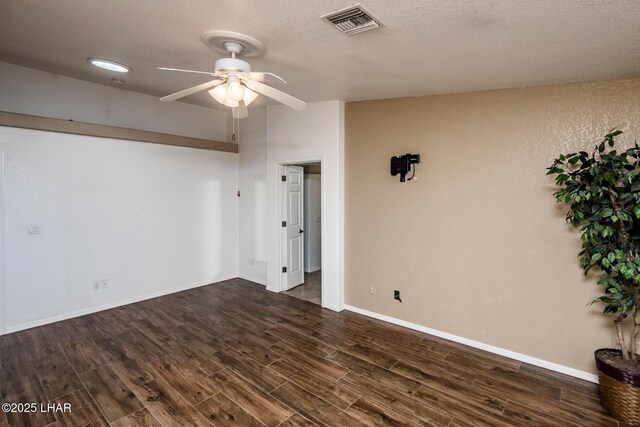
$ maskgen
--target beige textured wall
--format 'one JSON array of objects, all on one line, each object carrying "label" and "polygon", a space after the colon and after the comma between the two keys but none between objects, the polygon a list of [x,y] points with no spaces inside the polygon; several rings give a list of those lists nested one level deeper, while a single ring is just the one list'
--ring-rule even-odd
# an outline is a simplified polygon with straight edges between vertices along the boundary
[{"label": "beige textured wall", "polygon": [[[610,345],[613,334],[608,318],[600,314],[601,306],[585,307],[597,294],[596,282],[583,277],[576,258],[580,246],[578,234],[564,222],[564,209],[554,203],[554,183],[544,170],[558,153],[581,149],[590,150],[611,127],[624,130],[621,141],[626,145],[640,138],[640,79],[627,80],[349,103],[346,107],[346,304],[355,306],[581,370],[595,372],[592,350]],[[422,161],[418,168],[419,181],[402,183],[389,174],[389,157],[409,152],[422,154]],[[401,289],[403,303],[392,300],[393,289]],[[370,285],[375,285],[375,295],[370,295]]]}]

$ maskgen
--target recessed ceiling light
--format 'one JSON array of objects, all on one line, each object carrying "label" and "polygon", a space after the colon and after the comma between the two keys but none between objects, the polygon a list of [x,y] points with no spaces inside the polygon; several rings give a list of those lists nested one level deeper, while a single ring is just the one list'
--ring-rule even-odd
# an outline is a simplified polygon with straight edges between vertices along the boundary
[{"label": "recessed ceiling light", "polygon": [[88,58],[87,60],[92,64],[97,67],[111,71],[121,73],[126,73],[132,70],[131,68],[123,64],[118,63],[113,61],[99,58]]}]

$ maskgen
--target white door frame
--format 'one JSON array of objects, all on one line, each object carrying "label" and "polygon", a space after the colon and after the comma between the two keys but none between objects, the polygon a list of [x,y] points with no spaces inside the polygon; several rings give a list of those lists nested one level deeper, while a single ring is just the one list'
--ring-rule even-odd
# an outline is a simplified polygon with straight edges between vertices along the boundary
[{"label": "white door frame", "polygon": [[[285,182],[280,181],[280,177],[285,173],[285,166],[310,164],[319,162],[321,166],[321,258],[324,266],[325,254],[325,220],[324,222],[326,205],[325,200],[325,194],[327,187],[325,184],[325,176],[323,169],[325,161],[324,156],[305,158],[277,162],[278,168],[279,191],[277,193],[278,200],[277,201],[278,211],[277,226],[279,230],[278,235],[278,270],[282,266],[286,265],[286,254],[284,250],[286,239],[286,228],[281,227],[281,222],[283,215],[283,209],[285,193],[282,189],[285,189]],[[286,273],[279,273],[276,292],[280,292],[286,289]],[[322,275],[321,284],[322,307],[325,307],[326,283],[324,275]]]},{"label": "white door frame", "polygon": [[5,221],[4,202],[4,177],[5,163],[4,150],[0,147],[0,335],[4,334],[6,329],[5,290],[5,266],[4,262],[5,246],[4,225]]}]

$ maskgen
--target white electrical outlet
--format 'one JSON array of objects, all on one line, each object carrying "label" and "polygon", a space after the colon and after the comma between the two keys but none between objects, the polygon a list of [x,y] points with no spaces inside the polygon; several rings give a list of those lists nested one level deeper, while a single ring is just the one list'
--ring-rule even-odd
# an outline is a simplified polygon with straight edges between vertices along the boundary
[{"label": "white electrical outlet", "polygon": [[101,284],[101,288],[104,289],[109,287],[109,284],[108,279],[104,279],[100,282]]},{"label": "white electrical outlet", "polygon": [[373,283],[370,287],[370,295],[375,295],[375,286]]},{"label": "white electrical outlet", "polygon": [[92,287],[93,291],[97,291],[100,290],[100,281],[92,281]]}]

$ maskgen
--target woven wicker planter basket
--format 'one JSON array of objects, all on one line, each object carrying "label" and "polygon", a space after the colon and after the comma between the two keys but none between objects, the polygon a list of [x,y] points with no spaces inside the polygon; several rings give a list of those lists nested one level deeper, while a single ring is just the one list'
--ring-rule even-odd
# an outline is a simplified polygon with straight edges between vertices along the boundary
[{"label": "woven wicker planter basket", "polygon": [[620,355],[620,351],[612,349],[600,349],[595,352],[596,363],[600,385],[600,394],[601,400],[605,408],[617,419],[626,423],[631,426],[640,426],[640,374],[634,374],[614,367],[602,360],[601,356],[606,353]]}]

